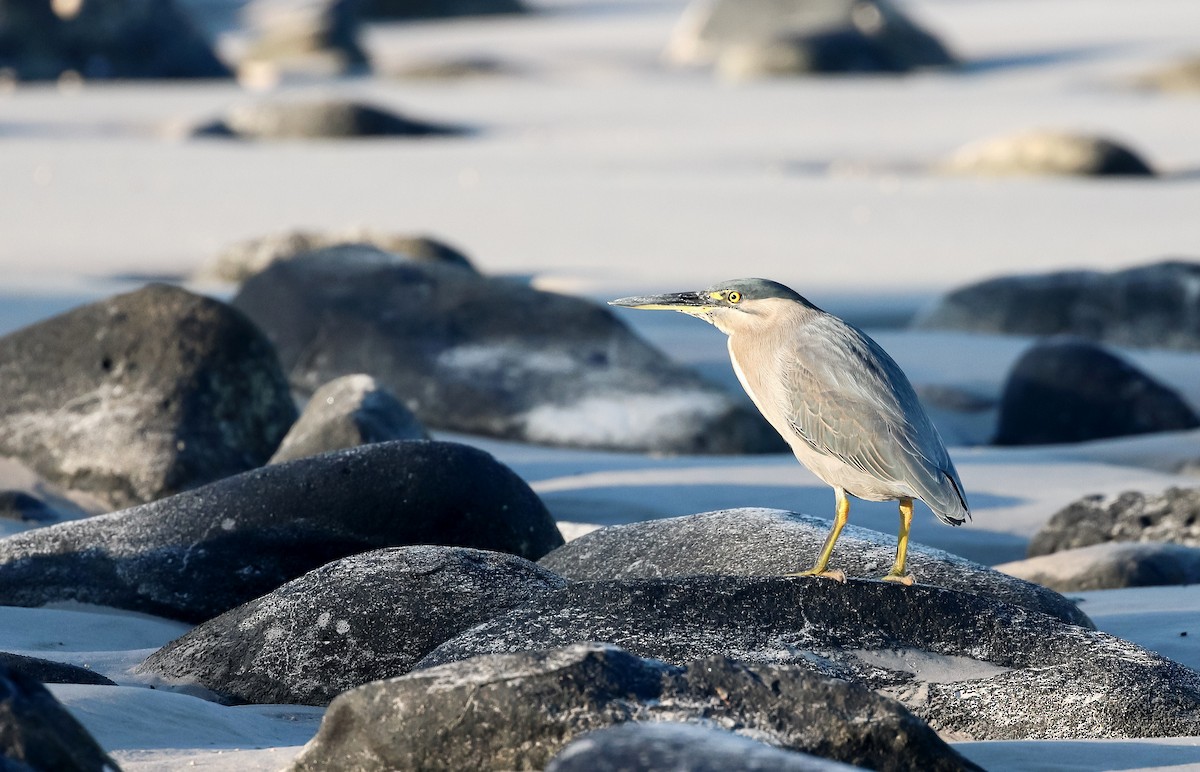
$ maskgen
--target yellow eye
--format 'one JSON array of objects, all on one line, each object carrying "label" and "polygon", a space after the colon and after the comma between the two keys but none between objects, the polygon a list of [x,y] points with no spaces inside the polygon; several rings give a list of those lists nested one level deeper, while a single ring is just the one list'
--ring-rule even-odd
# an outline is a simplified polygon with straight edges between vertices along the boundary
[{"label": "yellow eye", "polygon": [[740,302],[742,296],[740,292],[736,291],[730,291],[727,296],[727,300],[732,304]]}]

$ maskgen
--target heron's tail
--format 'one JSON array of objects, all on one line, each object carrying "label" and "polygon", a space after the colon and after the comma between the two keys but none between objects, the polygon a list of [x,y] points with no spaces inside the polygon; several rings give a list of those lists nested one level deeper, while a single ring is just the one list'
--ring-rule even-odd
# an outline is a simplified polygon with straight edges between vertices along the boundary
[{"label": "heron's tail", "polygon": [[962,486],[954,470],[941,472],[943,479],[953,495],[938,497],[942,500],[931,503],[927,502],[936,516],[941,522],[953,526],[963,525],[971,517],[971,513],[962,490]]}]

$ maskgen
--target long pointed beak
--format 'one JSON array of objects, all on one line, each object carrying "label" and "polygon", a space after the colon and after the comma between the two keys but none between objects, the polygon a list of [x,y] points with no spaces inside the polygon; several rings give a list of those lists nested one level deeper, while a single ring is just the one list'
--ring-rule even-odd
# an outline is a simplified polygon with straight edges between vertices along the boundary
[{"label": "long pointed beak", "polygon": [[651,296],[638,296],[621,298],[609,301],[608,305],[648,310],[668,310],[695,313],[700,312],[713,305],[712,300],[707,295],[696,292],[685,292]]}]

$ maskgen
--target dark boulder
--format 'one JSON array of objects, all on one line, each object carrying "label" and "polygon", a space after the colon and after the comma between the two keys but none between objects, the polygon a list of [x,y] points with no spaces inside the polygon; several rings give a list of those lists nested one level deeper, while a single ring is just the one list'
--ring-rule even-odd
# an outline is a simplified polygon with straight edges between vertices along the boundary
[{"label": "dark boulder", "polygon": [[736,453],[782,449],[782,440],[756,412],[640,340],[605,308],[586,300],[540,291],[516,282],[486,278],[454,266],[396,260],[395,256],[365,247],[344,247],[314,252],[276,263],[246,281],[233,302],[272,336],[294,387],[306,393],[332,378],[349,373],[369,373],[409,405],[426,426],[545,444],[644,451]]},{"label": "dark boulder", "polygon": [[1167,542],[1200,548],[1200,488],[1171,488],[1157,495],[1130,490],[1113,497],[1091,495],[1072,503],[1053,515],[1031,540],[1028,550],[1029,557],[1109,542]]},{"label": "dark boulder", "polygon": [[341,695],[331,704],[319,731],[295,762],[294,771],[330,769],[383,770],[541,769],[573,736],[626,721],[702,721],[738,729],[791,750],[799,750],[880,770],[961,770],[974,768],[903,707],[860,686],[780,665],[741,663],[719,656],[686,663],[686,669],[640,658],[608,645],[580,644],[552,650],[485,656],[362,686]]},{"label": "dark boulder", "polygon": [[373,18],[391,20],[411,20],[526,13],[527,9],[521,0],[365,0],[363,14]]},{"label": "dark boulder", "polygon": [[70,664],[6,652],[0,652],[0,670],[6,669],[10,672],[18,672],[43,683],[101,685],[116,686],[112,680],[89,669]]},{"label": "dark boulder", "polygon": [[536,495],[513,472],[482,451],[454,443],[411,441],[373,444],[257,469],[178,495],[116,513],[51,526],[0,539],[0,604],[27,606],[70,600],[129,609],[191,622],[204,621],[277,588],[285,582],[339,558],[377,548],[413,544],[446,544],[509,552],[535,559],[563,543],[552,519]]},{"label": "dark boulder", "polygon": [[[767,509],[735,509],[601,528],[571,541],[540,559],[539,564],[573,581],[675,577],[709,574],[744,576],[777,576],[798,571],[810,565],[822,546],[830,528],[829,521],[812,516]],[[1056,617],[1065,622],[1092,627],[1090,620],[1074,604],[1057,593],[943,551],[912,543],[909,548],[908,569],[921,584],[975,593]],[[838,542],[833,564],[851,576],[884,575],[892,564],[897,538],[848,524]]]},{"label": "dark boulder", "polygon": [[453,547],[416,546],[368,552],[330,563],[201,625],[155,652],[136,670],[184,684],[198,684],[224,700],[235,702],[325,705],[339,693],[368,682],[402,675],[436,646],[466,629],[567,585],[563,578],[513,555]]},{"label": "dark boulder", "polygon": [[1076,338],[1055,338],[1037,344],[1027,350],[1013,366],[1004,385],[994,443],[998,445],[1031,445],[1076,442],[1157,432],[1191,429],[1200,426],[1200,420],[1192,408],[1175,392],[1100,345]]},{"label": "dark boulder", "polygon": [[1200,584],[1200,548],[1160,542],[1108,542],[1065,550],[996,566],[998,570],[1061,592],[1072,592],[1133,587]]},{"label": "dark boulder", "polygon": [[150,501],[263,465],[297,416],[288,385],[272,345],[243,314],[218,301],[166,285],[151,285],[139,290],[80,307],[0,338],[0,454],[16,457],[46,478],[67,488],[88,491],[118,507]]},{"label": "dark boulder", "polygon": [[371,137],[419,137],[457,135],[464,132],[464,128],[407,117],[385,108],[337,99],[315,101],[297,101],[263,102],[236,106],[230,109],[223,118],[200,126],[193,130],[193,136],[228,137],[253,140],[344,139]]},{"label": "dark boulder", "polygon": [[664,770],[686,770],[690,772],[846,772],[861,769],[807,754],[788,751],[712,726],[673,722],[653,722],[635,721],[595,730],[575,739],[554,757],[545,772],[660,772]]},{"label": "dark boulder", "polygon": [[413,415],[394,395],[378,386],[372,377],[360,374],[340,377],[322,386],[313,394],[300,417],[291,428],[268,463],[274,464],[335,450],[384,441],[429,439],[428,434]]},{"label": "dark boulder", "polygon": [[77,3],[55,3],[50,0],[0,0],[0,70],[11,69],[19,80],[55,79],[69,72],[87,79],[222,78],[230,76],[228,68],[217,58],[209,44],[173,0],[81,0]]},{"label": "dark boulder", "polygon": [[0,662],[0,769],[15,772],[119,772],[119,768],[86,730],[39,681],[19,671],[10,669]]},{"label": "dark boulder", "polygon": [[0,494],[0,518],[32,523],[45,523],[58,521],[60,515],[59,511],[44,500],[24,491],[12,490],[2,490]]},{"label": "dark boulder", "polygon": [[1195,288],[1200,281],[1200,264],[1180,260],[1155,263],[1110,273],[1074,271],[997,278],[962,287],[947,294],[912,323],[919,328],[1040,336],[1068,334],[1121,346],[1200,350],[1200,313]]},{"label": "dark boulder", "polygon": [[678,664],[719,653],[749,661],[787,663],[867,686],[897,699],[942,734],[965,740],[1179,736],[1200,733],[1200,673],[1120,639],[978,595],[919,585],[907,587],[876,581],[850,580],[845,584],[813,577],[698,577],[676,579],[581,582],[479,625],[438,647],[417,666],[431,667],[484,654],[538,650],[584,641],[604,641],[639,655]]}]

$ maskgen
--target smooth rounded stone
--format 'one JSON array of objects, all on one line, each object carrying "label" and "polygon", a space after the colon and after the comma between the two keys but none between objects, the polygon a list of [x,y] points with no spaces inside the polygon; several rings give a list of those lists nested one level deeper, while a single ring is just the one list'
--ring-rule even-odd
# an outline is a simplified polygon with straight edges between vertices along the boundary
[{"label": "smooth rounded stone", "polygon": [[155,652],[136,671],[160,677],[172,683],[197,684],[223,699],[232,702],[325,705],[341,692],[364,683],[402,675],[439,644],[473,626],[567,585],[565,579],[514,555],[454,547],[416,546],[366,552],[328,564],[203,624]]},{"label": "smooth rounded stone", "polygon": [[[678,64],[705,64],[716,61],[721,70],[728,70],[735,65],[720,60],[728,53],[743,68],[754,59],[770,65],[764,74],[777,74],[782,58],[794,67],[787,72],[851,71],[862,65],[886,65],[879,70],[891,72],[955,64],[955,59],[935,36],[921,28],[887,0],[692,0],[672,35],[666,53],[668,59]],[[789,54],[779,47],[794,49]]]},{"label": "smooth rounded stone", "polygon": [[848,772],[862,768],[782,749],[716,727],[674,722],[655,723],[635,721],[595,730],[576,738],[552,759],[544,772],[660,772],[664,770],[686,770],[690,772]]},{"label": "smooth rounded stone", "polygon": [[943,171],[956,174],[998,176],[1011,175],[1135,176],[1154,176],[1154,170],[1139,154],[1127,146],[1109,138],[1061,131],[1038,130],[987,139],[969,144],[954,153],[941,167]]},{"label": "smooth rounded stone", "polygon": [[996,566],[996,570],[1063,592],[1155,586],[1200,584],[1200,548],[1168,543],[1134,542],[1110,542],[1061,551]]},{"label": "smooth rounded stone", "polygon": [[104,676],[86,668],[70,664],[6,652],[0,652],[0,669],[6,669],[10,672],[19,672],[42,683],[100,685],[116,686],[115,682]]},{"label": "smooth rounded stone", "polygon": [[1195,310],[1195,288],[1200,281],[1200,263],[1178,260],[1155,263],[1110,273],[1075,271],[1002,277],[968,285],[943,296],[934,306],[913,320],[916,328],[1043,336],[1058,334],[1070,334],[1115,345],[1200,350],[1200,317]]},{"label": "smooth rounded stone", "polygon": [[367,373],[403,400],[426,426],[548,445],[679,453],[740,453],[785,450],[782,440],[757,412],[644,342],[602,306],[579,298],[541,291],[517,282],[480,276],[451,265],[398,261],[390,254],[362,246],[320,250],[275,263],[245,282],[233,302],[272,337],[295,389],[305,394],[340,374]]},{"label": "smooth rounded stone", "polygon": [[416,137],[456,135],[463,133],[464,128],[409,118],[390,110],[356,102],[336,99],[324,99],[313,101],[289,101],[263,102],[234,106],[218,121],[202,125],[193,130],[193,136],[210,136],[257,140],[346,139],[369,137]]},{"label": "smooth rounded stone", "polygon": [[181,8],[172,0],[78,0],[71,2],[0,0],[0,70],[10,69],[19,80],[52,80],[69,73],[88,79],[140,79],[225,78],[231,74]]},{"label": "smooth rounded stone", "polygon": [[360,0],[253,0],[242,11],[254,33],[239,66],[239,77],[250,82],[270,81],[286,73],[297,73],[313,75],[336,75],[367,72],[370,63],[360,41]]},{"label": "smooth rounded stone", "polygon": [[845,584],[817,577],[692,576],[672,579],[577,582],[525,607],[494,618],[441,645],[417,665],[419,670],[486,654],[540,650],[587,640],[610,643],[637,655],[680,665],[698,658],[720,654],[748,661],[798,665],[823,675],[862,684],[897,699],[945,737],[968,740],[1183,736],[1200,732],[1200,673],[1112,636],[979,595],[921,585],[906,587],[887,582],[850,579]]},{"label": "smooth rounded stone", "polygon": [[1109,542],[1167,542],[1200,548],[1200,488],[1171,488],[1157,494],[1129,491],[1114,496],[1090,495],[1070,504],[1053,515],[1029,542],[1028,555],[1032,557]]},{"label": "smooth rounded stone", "polygon": [[1192,429],[1200,426],[1200,420],[1193,409],[1174,391],[1099,344],[1077,338],[1054,338],[1036,344],[1026,351],[1013,366],[1004,384],[994,444],[1013,446],[1079,442],[1097,439]]},{"label": "smooth rounded stone", "polygon": [[540,769],[576,735],[626,721],[693,721],[738,730],[776,745],[885,771],[976,769],[902,706],[862,687],[795,668],[762,663],[745,663],[718,656],[686,662],[683,668],[637,657],[616,647],[587,643],[540,651],[484,656],[366,685],[342,694],[331,703],[317,735],[299,755],[292,770],[387,770]]},{"label": "smooth rounded stone", "polygon": [[345,245],[365,244],[396,255],[397,260],[409,260],[437,262],[455,265],[474,272],[475,268],[465,254],[449,244],[428,235],[383,232],[364,228],[350,228],[342,231],[320,232],[298,230],[281,232],[237,243],[224,250],[198,271],[197,278],[234,282],[241,282],[250,276],[260,272],[276,260],[290,259],[300,254],[330,247]]},{"label": "smooth rounded stone", "polygon": [[[622,580],[712,574],[742,576],[777,576],[796,572],[810,565],[821,548],[831,526],[828,519],[771,509],[741,508],[601,528],[579,537],[541,558],[539,564],[573,581]],[[1073,603],[1057,593],[946,552],[910,542],[907,568],[921,584],[978,594],[1055,617],[1067,623],[1095,627],[1086,615]],[[842,530],[832,564],[854,577],[885,574],[893,562],[896,537],[850,524]]]},{"label": "smooth rounded stone", "polygon": [[56,522],[60,517],[60,513],[45,501],[24,491],[6,490],[0,492],[0,518],[36,523]]},{"label": "smooth rounded stone", "polygon": [[487,56],[450,56],[448,57],[414,58],[389,68],[387,73],[390,77],[400,79],[447,81],[520,74],[523,68],[506,60]]},{"label": "smooth rounded stone", "polygon": [[398,20],[429,19],[507,14],[520,14],[528,12],[527,7],[519,0],[365,0],[363,14],[375,19]]},{"label": "smooth rounded stone", "polygon": [[378,385],[371,376],[357,374],[334,379],[317,390],[268,463],[274,464],[359,445],[395,440],[429,440],[429,435],[411,412],[392,394]]},{"label": "smooth rounded stone", "polygon": [[404,441],[371,444],[257,469],[191,491],[123,511],[21,533],[0,540],[0,605],[31,606],[70,600],[138,611],[198,623],[260,596],[328,562],[372,549],[413,544],[441,544],[502,551],[536,559],[563,542],[542,502],[520,478],[485,452],[451,442]]},{"label": "smooth rounded stone", "polygon": [[38,680],[18,670],[11,669],[0,661],[0,771],[9,772],[119,772],[119,767],[105,752],[88,732]]},{"label": "smooth rounded stone", "polygon": [[171,286],[156,284],[80,307],[0,338],[0,454],[15,457],[44,477],[67,488],[90,492],[117,508],[149,501],[263,465],[297,417],[294,402],[272,345],[244,315],[221,302]]}]

